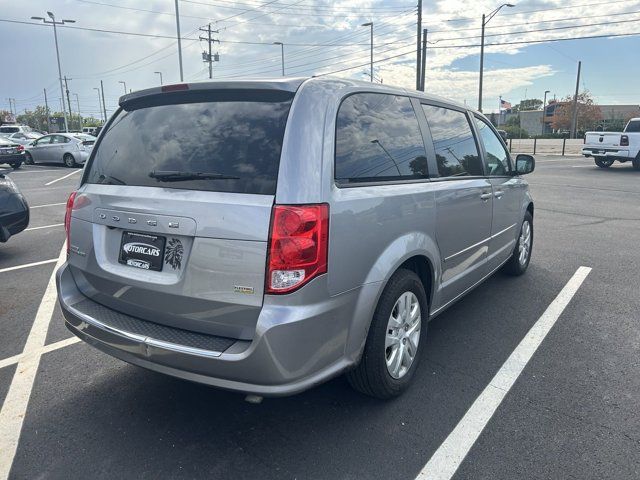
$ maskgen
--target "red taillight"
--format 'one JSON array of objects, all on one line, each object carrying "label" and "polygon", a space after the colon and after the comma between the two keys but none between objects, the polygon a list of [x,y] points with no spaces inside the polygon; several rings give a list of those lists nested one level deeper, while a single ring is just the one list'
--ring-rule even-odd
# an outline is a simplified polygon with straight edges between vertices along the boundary
[{"label": "red taillight", "polygon": [[24,146],[22,145],[18,145],[17,147],[17,151],[20,152],[24,151]]},{"label": "red taillight", "polygon": [[66,204],[66,208],[64,224],[65,228],[66,235],[67,253],[69,252],[70,244],[70,233],[71,213],[74,205],[75,199],[77,192],[73,191],[69,196]]},{"label": "red taillight", "polygon": [[269,240],[266,285],[266,293],[275,294],[288,293],[299,288],[317,276],[327,272],[329,206],[325,204],[295,206],[277,205],[273,207],[270,236]]},{"label": "red taillight", "polygon": [[626,135],[622,135],[621,138],[620,142],[620,146],[629,146],[629,137]]}]

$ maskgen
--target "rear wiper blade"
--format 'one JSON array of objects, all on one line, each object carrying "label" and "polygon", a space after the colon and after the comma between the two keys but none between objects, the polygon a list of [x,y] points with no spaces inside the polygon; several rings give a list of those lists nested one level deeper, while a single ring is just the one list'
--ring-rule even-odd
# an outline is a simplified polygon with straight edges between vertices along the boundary
[{"label": "rear wiper blade", "polygon": [[165,182],[182,181],[201,179],[209,179],[232,180],[239,179],[239,177],[226,175],[214,172],[199,172],[177,171],[167,171],[163,170],[159,171],[153,171],[149,172],[149,177],[154,178],[159,181]]}]

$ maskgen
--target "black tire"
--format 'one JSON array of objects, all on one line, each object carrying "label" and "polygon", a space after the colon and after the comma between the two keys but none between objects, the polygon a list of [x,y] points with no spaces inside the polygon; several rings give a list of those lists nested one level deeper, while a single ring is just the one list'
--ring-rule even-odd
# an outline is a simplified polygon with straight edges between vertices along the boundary
[{"label": "black tire", "polygon": [[77,164],[74,158],[71,154],[68,153],[63,156],[63,161],[66,167],[72,168],[77,166]]},{"label": "black tire", "polygon": [[[534,231],[533,218],[529,211],[527,211],[522,222],[519,235],[511,257],[505,264],[503,267],[503,272],[509,275],[516,276],[523,275],[526,271],[530,262],[532,252],[534,243]],[[526,222],[529,222],[530,232],[530,240],[528,252],[523,263],[520,259],[520,249]]]},{"label": "black tire", "polygon": [[19,169],[21,166],[22,162],[16,162],[9,165],[15,170]]},{"label": "black tire", "polygon": [[25,152],[25,159],[24,163],[27,165],[33,165],[34,163],[34,162],[33,158],[29,152]]},{"label": "black tire", "polygon": [[609,168],[616,161],[612,159],[602,158],[595,157],[597,158],[594,159],[596,165],[601,168]]},{"label": "black tire", "polygon": [[[347,378],[352,387],[356,390],[370,396],[381,399],[388,399],[398,396],[409,387],[419,363],[420,357],[425,344],[428,319],[428,301],[422,283],[417,275],[411,270],[400,269],[393,274],[388,282],[378,302],[368,334],[362,357],[357,367],[347,373]],[[417,299],[420,310],[420,325],[416,351],[413,360],[400,378],[393,378],[389,371],[386,358],[387,352],[385,344],[390,317],[395,310],[396,302],[407,292],[413,293]]]},{"label": "black tire", "polygon": [[636,170],[640,170],[640,153],[637,157],[632,160],[632,164],[634,169]]}]

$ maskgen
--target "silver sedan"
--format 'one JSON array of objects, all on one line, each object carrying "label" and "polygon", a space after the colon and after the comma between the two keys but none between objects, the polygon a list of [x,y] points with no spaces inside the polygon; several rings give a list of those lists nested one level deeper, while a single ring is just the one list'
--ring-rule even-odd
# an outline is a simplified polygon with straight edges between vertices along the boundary
[{"label": "silver sedan", "polygon": [[62,163],[68,167],[73,167],[84,164],[88,158],[95,142],[95,137],[85,134],[78,133],[74,134],[62,133],[57,133],[44,136],[36,140],[25,146],[25,163],[29,165],[40,162]]},{"label": "silver sedan", "polygon": [[42,137],[43,135],[39,133],[35,132],[16,132],[14,133],[9,133],[3,134],[7,139],[11,141],[22,145],[26,145]]}]

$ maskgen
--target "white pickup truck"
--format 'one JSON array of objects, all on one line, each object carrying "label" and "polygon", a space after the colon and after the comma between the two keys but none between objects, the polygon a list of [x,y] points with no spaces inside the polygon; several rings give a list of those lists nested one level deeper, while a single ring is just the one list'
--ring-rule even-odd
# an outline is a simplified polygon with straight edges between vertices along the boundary
[{"label": "white pickup truck", "polygon": [[597,166],[603,168],[609,168],[616,160],[623,163],[628,161],[632,161],[634,168],[640,171],[640,118],[632,118],[627,124],[623,132],[587,132],[585,135],[585,143],[581,153],[586,157],[593,157]]}]

